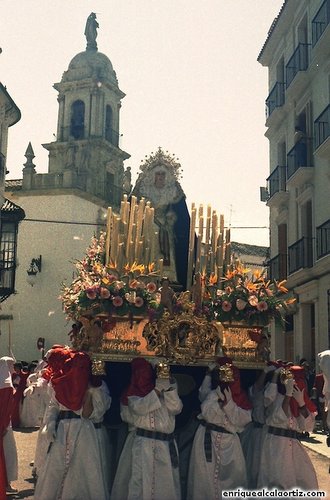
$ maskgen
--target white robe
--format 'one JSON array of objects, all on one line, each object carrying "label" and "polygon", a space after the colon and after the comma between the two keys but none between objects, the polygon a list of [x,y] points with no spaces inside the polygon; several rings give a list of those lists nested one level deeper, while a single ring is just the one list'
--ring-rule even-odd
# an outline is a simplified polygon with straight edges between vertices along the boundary
[{"label": "white robe", "polygon": [[212,390],[201,405],[201,416],[206,422],[222,426],[232,434],[221,433],[211,430],[212,462],[206,460],[204,447],[205,427],[201,424],[196,432],[192,449],[189,468],[187,499],[192,500],[213,500],[222,498],[222,491],[247,486],[245,459],[237,432],[241,432],[251,420],[251,410],[246,410],[239,407],[231,400],[222,409],[219,404],[219,398],[217,390]]},{"label": "white robe", "polygon": [[324,376],[324,384],[323,391],[325,399],[325,409],[327,412],[327,424],[329,432],[330,430],[330,350],[325,350],[318,354],[319,364],[321,370]]},{"label": "white robe", "polygon": [[[94,424],[101,424],[105,413],[111,407],[111,398],[105,382],[102,382],[101,388],[91,388],[88,390],[92,393],[93,403],[93,411],[89,418]],[[101,428],[95,428],[101,461],[103,477],[104,483],[109,494],[110,494],[110,469],[109,465],[110,461],[110,445],[108,435],[106,428],[102,425]]]},{"label": "white robe", "polygon": [[47,411],[49,403],[53,395],[53,390],[51,384],[47,381],[45,390],[46,394],[45,397],[48,401],[48,404],[44,412],[38,433],[35,452],[34,459],[34,465],[32,471],[33,476],[38,476],[41,468],[44,464],[47,456],[47,452],[49,445],[49,441],[46,434],[42,432],[43,429],[46,424],[46,418],[49,416]]},{"label": "white robe", "polygon": [[[267,432],[267,427],[265,423],[264,388],[258,391],[257,392],[253,385],[249,390],[249,398],[252,404],[252,422],[246,426],[245,430],[241,433],[240,437],[243,451],[245,457],[248,483],[248,488],[253,489],[257,488],[257,482],[258,478],[263,440]],[[257,424],[262,425],[261,427],[254,425],[254,421]]]},{"label": "white robe", "polygon": [[[97,392],[102,391],[101,387],[92,390],[94,410],[89,419],[81,418],[63,419],[59,421],[55,439],[48,451],[44,465],[40,468],[34,496],[34,500],[108,500],[109,496],[103,475],[100,450],[98,441],[97,432],[91,420],[99,410],[99,403],[96,396]],[[56,420],[59,411],[68,409],[52,398],[45,419],[46,423]],[[82,408],[74,413],[81,416]]]},{"label": "white robe", "polygon": [[[266,433],[264,440],[261,457],[260,469],[258,479],[258,487],[277,488],[285,490],[289,490],[296,487],[306,490],[317,490],[318,486],[316,474],[311,461],[303,446],[298,439]],[[265,388],[265,404],[267,408],[266,424],[274,427],[301,432],[312,432],[314,427],[315,415],[311,414],[305,419],[301,414],[296,418],[292,416],[288,417],[282,409],[282,404],[285,396],[277,392],[277,384],[271,383]]]},{"label": "white robe", "polygon": [[6,466],[7,478],[9,483],[18,479],[18,460],[16,443],[11,424],[10,424],[4,437],[3,440],[4,453]]},{"label": "white robe", "polygon": [[24,398],[22,404],[20,415],[20,427],[27,428],[40,427],[46,409],[49,403],[49,399],[47,389],[48,382],[42,377],[38,377],[37,374],[31,374],[27,380],[27,387],[24,392]]},{"label": "white robe", "polygon": [[111,500],[122,500],[128,498],[128,487],[132,471],[132,449],[135,436],[135,428],[133,424],[133,417],[128,407],[128,406],[121,404],[120,411],[121,419],[128,424],[128,433],[119,460],[113,484],[111,492]]},{"label": "white robe", "polygon": [[[173,468],[171,461],[169,447],[169,442],[135,435],[132,449],[132,472],[129,484],[128,500],[179,500],[181,495],[179,467]],[[172,389],[164,392],[159,398],[154,389],[144,397],[133,396],[128,398],[128,405],[133,417],[133,424],[138,428],[170,434],[175,430],[175,416],[182,411],[182,403],[174,386]]]}]

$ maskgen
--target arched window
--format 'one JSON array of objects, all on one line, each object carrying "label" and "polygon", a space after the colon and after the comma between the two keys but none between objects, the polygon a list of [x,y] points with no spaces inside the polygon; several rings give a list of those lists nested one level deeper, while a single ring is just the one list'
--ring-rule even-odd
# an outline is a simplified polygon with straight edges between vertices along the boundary
[{"label": "arched window", "polygon": [[112,109],[110,105],[107,105],[106,107],[105,126],[105,139],[112,143],[112,128],[113,114]]},{"label": "arched window", "polygon": [[71,114],[70,135],[75,139],[84,139],[84,129],[85,109],[85,105],[83,101],[77,100],[72,104],[71,109]]},{"label": "arched window", "polygon": [[114,130],[113,125],[113,113],[112,109],[110,105],[106,106],[105,127],[105,138],[112,144],[117,147],[118,147],[119,143],[119,136],[118,132]]}]

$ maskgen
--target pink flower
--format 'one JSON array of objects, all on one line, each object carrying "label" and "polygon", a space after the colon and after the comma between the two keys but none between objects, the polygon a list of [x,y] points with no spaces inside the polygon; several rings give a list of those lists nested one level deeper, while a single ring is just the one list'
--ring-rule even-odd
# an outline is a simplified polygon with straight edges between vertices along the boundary
[{"label": "pink flower", "polygon": [[101,287],[100,291],[100,295],[101,299],[108,299],[110,296],[110,291],[106,288]]},{"label": "pink flower", "polygon": [[261,301],[259,302],[258,302],[256,306],[259,312],[260,311],[267,311],[268,309],[268,305],[265,301]]},{"label": "pink flower", "polygon": [[112,300],[113,305],[116,307],[121,307],[123,305],[123,301],[122,297],[119,296],[115,296]]},{"label": "pink flower", "polygon": [[135,300],[135,306],[138,307],[142,307],[144,305],[144,301],[142,297],[137,296]]},{"label": "pink flower", "polygon": [[254,307],[257,306],[258,302],[258,298],[254,295],[251,295],[248,299],[249,304]]},{"label": "pink flower", "polygon": [[147,289],[149,293],[154,293],[157,289],[157,287],[155,283],[153,282],[149,282],[147,285]]},{"label": "pink flower", "polygon": [[240,299],[240,298],[236,300],[236,308],[240,311],[244,310],[247,304],[247,302],[242,299]]},{"label": "pink flower", "polygon": [[228,301],[223,301],[222,304],[222,310],[225,312],[229,312],[232,308],[232,304]]},{"label": "pink flower", "polygon": [[88,297],[91,301],[92,300],[96,299],[97,295],[97,293],[95,289],[96,288],[89,288],[91,289],[86,289],[86,293],[87,299]]}]

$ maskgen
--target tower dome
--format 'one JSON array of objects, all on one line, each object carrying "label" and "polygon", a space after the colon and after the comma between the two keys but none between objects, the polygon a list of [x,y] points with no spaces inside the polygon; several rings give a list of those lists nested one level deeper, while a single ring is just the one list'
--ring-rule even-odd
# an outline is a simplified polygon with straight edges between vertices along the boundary
[{"label": "tower dome", "polygon": [[63,73],[61,82],[71,82],[91,78],[99,80],[108,81],[118,84],[118,81],[110,59],[106,55],[95,50],[87,50],[74,56],[70,63],[69,62],[68,70]]}]

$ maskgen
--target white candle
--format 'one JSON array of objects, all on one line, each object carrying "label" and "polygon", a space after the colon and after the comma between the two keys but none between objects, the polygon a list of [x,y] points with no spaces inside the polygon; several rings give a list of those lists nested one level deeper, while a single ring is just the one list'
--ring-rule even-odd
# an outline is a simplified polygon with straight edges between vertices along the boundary
[{"label": "white candle", "polygon": [[112,208],[110,207],[108,207],[107,212],[107,217],[106,236],[106,240],[105,257],[105,261],[106,265],[109,264],[110,260],[110,242],[111,232],[112,212]]}]

